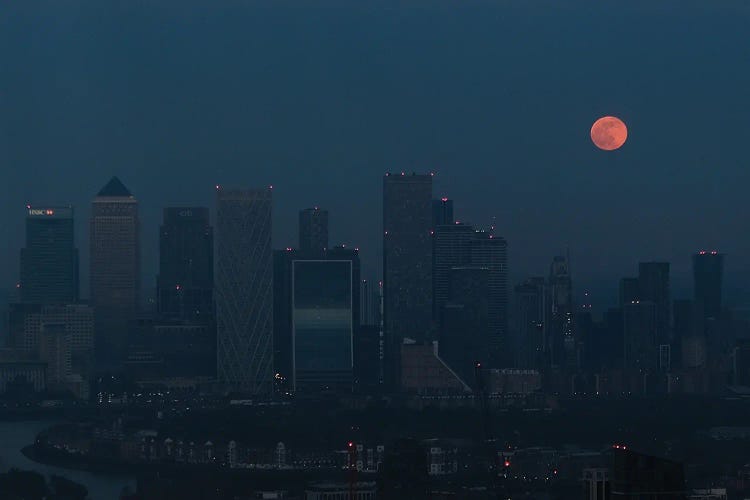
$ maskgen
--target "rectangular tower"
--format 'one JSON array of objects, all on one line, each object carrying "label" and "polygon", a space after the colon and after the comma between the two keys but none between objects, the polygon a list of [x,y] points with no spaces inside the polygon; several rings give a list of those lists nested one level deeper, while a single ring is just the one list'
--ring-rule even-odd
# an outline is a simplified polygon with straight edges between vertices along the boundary
[{"label": "rectangular tower", "polygon": [[518,336],[517,343],[519,356],[518,363],[519,367],[529,369],[542,369],[546,358],[545,345],[548,308],[547,304],[548,292],[544,277],[533,277],[515,287],[515,320]]},{"label": "rectangular tower", "polygon": [[701,251],[693,256],[694,294],[695,301],[701,304],[703,308],[704,317],[718,319],[720,315],[722,306],[722,288],[724,261],[724,255],[714,251]]},{"label": "rectangular tower", "polygon": [[207,323],[212,322],[213,310],[213,230],[209,222],[209,209],[204,207],[185,207],[183,208],[165,208],[163,223],[160,229],[160,251],[159,274],[157,278],[157,306],[159,314],[163,317]]},{"label": "rectangular tower", "polygon": [[304,254],[317,254],[323,252],[328,246],[329,233],[328,216],[328,211],[318,207],[301,210],[299,213],[299,249]]},{"label": "rectangular tower", "polygon": [[671,341],[670,337],[671,313],[670,282],[670,264],[667,262],[640,262],[639,267],[638,287],[639,293],[637,300],[652,302],[655,308],[656,320],[656,342],[660,345],[668,345]]},{"label": "rectangular tower", "polygon": [[359,261],[358,252],[341,250],[327,253],[324,259],[301,259],[292,261],[292,335],[293,357],[293,386],[296,393],[302,396],[329,392],[352,392],[354,360],[354,347],[355,333],[358,329],[359,291]]},{"label": "rectangular tower", "polygon": [[219,187],[217,191],[216,279],[217,363],[218,379],[227,389],[240,391],[259,396],[270,396],[272,388],[273,366],[273,273],[271,239],[272,233],[272,189],[227,189]]},{"label": "rectangular tower", "polygon": [[431,238],[432,214],[432,174],[414,174],[408,175],[402,174],[385,174],[383,181],[383,228],[384,232],[383,249],[384,318],[386,342],[386,385],[393,389],[397,389],[400,378],[400,345],[406,337],[424,339],[431,325],[432,315],[432,245]]},{"label": "rectangular tower", "polygon": [[139,303],[140,279],[139,224],[137,200],[117,177],[113,177],[100,191],[92,202],[90,225],[90,280],[91,304],[95,307],[96,337],[95,348],[96,364],[103,370],[115,369],[126,357],[128,345],[128,331],[131,322],[135,320]]},{"label": "rectangular tower", "polygon": [[503,238],[484,231],[475,232],[471,250],[471,265],[488,268],[489,301],[488,308],[490,365],[495,367],[510,366],[510,356],[507,339],[508,276],[507,251],[507,241]]},{"label": "rectangular tower", "polygon": [[20,299],[22,303],[53,304],[72,304],[78,300],[78,251],[75,247],[74,234],[74,215],[72,207],[41,207],[26,205],[26,246],[21,250],[20,265]]},{"label": "rectangular tower", "polygon": [[433,318],[438,323],[442,313],[443,307],[448,299],[450,273],[451,267],[467,265],[472,261],[472,243],[475,238],[475,230],[471,225],[460,224],[440,225],[436,226],[433,231]]}]

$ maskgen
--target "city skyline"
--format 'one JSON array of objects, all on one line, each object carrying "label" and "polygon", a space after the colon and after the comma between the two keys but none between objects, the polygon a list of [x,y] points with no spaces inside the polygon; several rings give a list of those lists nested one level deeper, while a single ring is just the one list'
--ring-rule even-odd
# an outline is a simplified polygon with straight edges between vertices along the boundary
[{"label": "city skyline", "polygon": [[[693,297],[693,254],[721,255],[729,272],[725,273],[723,285],[724,302],[738,306],[750,306],[750,288],[743,287],[742,275],[736,272],[743,264],[742,260],[718,247],[701,246],[683,250],[676,261],[653,259],[670,263],[673,295],[674,299],[688,299]],[[623,271],[611,271],[581,284],[585,276],[590,276],[591,269],[571,258],[575,277],[580,285],[574,291],[574,297],[580,303],[584,298],[594,304],[594,309],[603,314],[611,304],[617,303],[621,291],[616,282],[628,274],[634,264],[653,260],[634,253]],[[160,227],[163,222],[161,216],[164,210],[179,210],[198,206],[193,200],[158,207],[159,218],[150,224],[152,231],[144,232],[143,216],[139,215],[139,234],[141,254],[148,253],[148,258],[142,257],[140,274],[142,301],[157,302]],[[79,274],[80,284],[78,294],[82,300],[88,300],[90,296],[89,258],[89,223],[90,211],[86,205],[79,207],[64,201],[59,203],[27,204],[19,208],[19,220],[29,207],[62,207],[75,213],[74,222],[74,244],[80,253]],[[362,279],[379,280],[383,262],[375,262],[374,256],[382,256],[382,241],[373,248],[359,247],[356,242],[341,237],[341,241],[330,239],[331,247],[343,244],[360,248],[362,255]],[[508,279],[511,287],[531,277],[544,274],[548,263],[544,262],[538,268],[525,269],[512,259],[516,254],[526,252],[528,248],[519,249],[517,242],[508,247],[509,272]],[[290,207],[280,207],[275,202],[273,249],[298,248],[299,241],[298,218],[306,209],[293,209],[294,215],[289,225],[282,230],[289,238],[279,243],[276,212]],[[13,272],[12,278],[5,290],[6,295],[11,301],[20,280],[16,262],[2,268]],[[491,220],[485,225],[472,223],[471,218],[456,217],[456,224],[473,226],[478,230],[490,230],[497,221]],[[210,207],[209,225],[215,227],[215,203],[211,201],[205,205]],[[546,260],[561,252],[549,249]],[[563,249],[575,256],[575,247]],[[459,217],[462,200],[456,200]],[[505,236],[498,228],[494,231],[500,238]],[[143,202],[140,196],[138,202],[140,215]],[[17,243],[19,253],[23,245],[22,240]],[[154,206],[154,200],[147,200],[147,204]],[[57,199],[66,200],[61,195]],[[433,181],[440,176],[434,175]]]},{"label": "city skyline", "polygon": [[622,496],[714,500],[750,499],[750,234],[746,209],[750,172],[750,29],[749,0],[514,1],[504,0],[381,2],[376,0],[116,2],[84,0],[73,2],[0,2],[0,264],[0,498],[37,500],[221,500],[233,498],[399,500],[530,498],[608,500]]},{"label": "city skyline", "polygon": [[[274,247],[295,246],[297,211],[317,204],[329,210],[332,222],[331,244],[349,243],[361,247],[364,273],[374,279],[380,272],[379,177],[386,171],[435,171],[435,196],[456,199],[456,218],[485,228],[496,217],[497,233],[508,239],[513,282],[545,271],[550,256],[569,251],[578,283],[591,287],[595,301],[610,302],[617,290],[608,284],[639,260],[672,262],[675,292],[690,289],[691,252],[718,250],[727,255],[727,299],[736,302],[738,285],[750,280],[750,236],[734,212],[745,203],[743,187],[750,181],[745,152],[748,67],[744,62],[744,28],[736,0],[710,10],[669,0],[662,10],[642,1],[577,9],[561,4],[484,5],[459,9],[413,8],[396,24],[386,8],[345,5],[329,12],[307,7],[275,13],[246,5],[229,21],[217,11],[179,11],[167,6],[157,15],[143,6],[96,16],[55,6],[48,17],[35,8],[4,4],[6,18],[20,21],[5,31],[1,51],[8,71],[0,113],[5,132],[0,138],[6,188],[0,200],[0,224],[7,228],[8,240],[0,248],[0,261],[14,262],[24,230],[16,211],[27,204],[73,204],[79,220],[88,218],[87,200],[105,179],[115,173],[139,196],[143,231],[144,286],[148,287],[156,273],[158,223],[164,205],[211,205],[213,184],[277,185]],[[630,129],[627,143],[615,152],[598,151],[589,138],[590,125],[605,113],[621,117]],[[58,59],[66,70],[63,83],[53,86],[49,61]],[[3,266],[0,270],[3,291],[16,284],[16,271]],[[81,225],[77,225],[83,270],[88,259]],[[33,45],[22,26],[41,27]],[[695,26],[700,36],[684,37],[684,26]],[[158,19],[172,24],[168,33],[156,28]],[[231,83],[218,90],[211,74]],[[274,43],[279,32],[285,32],[285,44]],[[82,37],[66,37],[72,25]],[[255,60],[258,64],[234,65],[237,61]]]}]

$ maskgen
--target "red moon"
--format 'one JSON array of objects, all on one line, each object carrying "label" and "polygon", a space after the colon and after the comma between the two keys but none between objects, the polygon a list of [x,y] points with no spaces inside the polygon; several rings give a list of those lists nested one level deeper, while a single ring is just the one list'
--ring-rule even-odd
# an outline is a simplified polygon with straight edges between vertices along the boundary
[{"label": "red moon", "polygon": [[603,150],[610,151],[618,149],[626,142],[628,133],[627,128],[623,121],[616,117],[610,116],[605,116],[598,119],[593,125],[590,132],[593,143],[599,148]]}]

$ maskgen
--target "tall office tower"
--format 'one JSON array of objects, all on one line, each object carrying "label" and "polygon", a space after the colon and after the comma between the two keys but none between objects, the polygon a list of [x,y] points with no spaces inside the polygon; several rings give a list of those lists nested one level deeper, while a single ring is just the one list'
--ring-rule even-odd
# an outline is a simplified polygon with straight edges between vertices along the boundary
[{"label": "tall office tower", "polygon": [[669,279],[670,267],[669,263],[663,262],[643,262],[639,264],[639,296],[637,300],[652,302],[654,304],[656,315],[656,341],[658,345],[669,345],[671,340],[670,330],[671,318],[670,277]]},{"label": "tall office tower", "polygon": [[624,365],[626,369],[642,372],[653,372],[657,365],[658,346],[657,341],[657,317],[655,303],[648,301],[634,301],[625,305],[623,312],[624,336]]},{"label": "tall office tower", "polygon": [[626,304],[640,299],[639,282],[638,278],[631,278],[621,278],[619,286],[619,307],[622,308]]},{"label": "tall office tower", "polygon": [[277,385],[276,389],[282,393],[290,391],[292,382],[293,370],[292,323],[292,262],[297,258],[301,257],[300,252],[291,248],[273,251],[273,343],[274,353],[273,357],[275,377]]},{"label": "tall office tower", "polygon": [[515,300],[516,310],[515,319],[518,337],[517,339],[518,363],[519,368],[534,369],[542,369],[545,358],[545,346],[547,319],[547,301],[548,295],[546,283],[544,277],[533,277],[515,287]]},{"label": "tall office tower", "polygon": [[724,263],[724,255],[714,251],[702,251],[693,255],[694,295],[695,300],[703,304],[704,317],[718,319],[720,316],[722,305],[722,287]]},{"label": "tall office tower", "polygon": [[261,396],[271,395],[273,378],[273,275],[271,242],[272,232],[272,189],[226,189],[219,187],[217,191],[216,254],[216,281],[215,286],[217,333],[217,365],[218,379],[228,390],[236,390]]},{"label": "tall office tower", "polygon": [[674,317],[674,338],[673,363],[684,368],[697,368],[705,365],[707,356],[707,345],[705,332],[707,320],[704,314],[703,306],[701,302],[689,300],[675,300],[673,305]]},{"label": "tall office tower", "polygon": [[39,343],[39,359],[47,363],[47,382],[48,386],[57,389],[63,388],[72,372],[72,368],[70,342],[70,335],[64,324],[48,322],[41,325]]},{"label": "tall office tower", "polygon": [[454,224],[453,200],[444,197],[440,199],[434,199],[432,202],[433,217],[432,218],[432,228],[436,228],[439,226],[450,225]]},{"label": "tall office tower", "polygon": [[397,390],[400,379],[400,346],[405,338],[425,339],[431,326],[432,312],[432,244],[431,238],[432,212],[432,175],[402,175],[385,174],[383,181],[383,227],[384,231],[383,250],[384,324],[386,343],[387,387]]},{"label": "tall office tower", "polygon": [[489,301],[488,306],[490,338],[489,343],[489,364],[493,367],[509,366],[511,356],[508,350],[507,333],[508,283],[507,244],[505,239],[483,231],[476,231],[474,239],[471,244],[471,265],[485,267],[489,270]]},{"label": "tall office tower", "polygon": [[555,256],[552,262],[549,281],[550,296],[550,320],[549,337],[547,342],[549,354],[548,363],[556,367],[567,366],[571,361],[575,344],[573,324],[573,303],[572,282],[568,258],[563,256]]},{"label": "tall office tower", "polygon": [[602,347],[600,351],[603,355],[602,366],[611,367],[623,367],[624,334],[624,329],[623,308],[610,308],[604,314],[603,320],[606,333],[606,337],[602,343]]},{"label": "tall office tower", "polygon": [[475,238],[475,231],[471,225],[464,224],[436,225],[433,231],[433,320],[438,323],[444,306],[448,299],[450,272],[452,267],[467,265],[471,262],[472,243]]},{"label": "tall office tower", "polygon": [[450,269],[450,287],[449,300],[443,305],[439,347],[440,356],[462,380],[466,385],[473,386],[476,363],[484,364],[488,362],[490,336],[489,323],[490,271],[487,267],[473,266],[461,266]]},{"label": "tall office tower", "polygon": [[359,298],[360,268],[358,251],[337,247],[327,251],[318,258],[303,257],[291,261],[292,292],[291,296],[293,363],[292,387],[298,396],[317,395],[323,392],[352,393],[354,371],[355,335],[359,328]]},{"label": "tall office tower", "polygon": [[140,258],[138,204],[136,199],[117,177],[113,177],[99,192],[92,202],[90,225],[90,283],[91,303],[95,309],[95,342],[96,364],[103,369],[117,368],[127,355],[129,324],[135,320],[139,303],[140,281]]},{"label": "tall office tower", "polygon": [[160,229],[160,251],[159,274],[157,278],[157,309],[161,317],[207,323],[212,321],[213,313],[213,230],[210,225],[208,208],[200,207],[186,207],[184,208],[165,208],[163,214],[163,223]]},{"label": "tall office tower", "polygon": [[302,210],[299,213],[299,248],[301,252],[305,254],[312,253],[320,253],[328,247],[329,232],[328,217],[328,211],[315,207]]},{"label": "tall office tower", "polygon": [[20,265],[20,302],[25,303],[52,304],[72,304],[78,300],[78,251],[75,247],[74,234],[74,215],[72,207],[39,207],[27,205],[26,214],[26,246],[21,250]]}]

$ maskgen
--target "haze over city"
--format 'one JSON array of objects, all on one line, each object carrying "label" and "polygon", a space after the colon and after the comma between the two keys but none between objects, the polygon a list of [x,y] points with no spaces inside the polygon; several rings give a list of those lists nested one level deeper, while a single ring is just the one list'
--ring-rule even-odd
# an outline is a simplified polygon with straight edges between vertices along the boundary
[{"label": "haze over city", "polygon": [[28,0],[0,3],[0,353],[0,500],[572,500],[747,500],[750,496],[750,240],[746,213],[750,172],[750,4],[745,0],[622,0],[197,1]]},{"label": "haze over city", "polygon": [[[740,304],[747,296],[736,289],[750,277],[750,237],[736,213],[744,204],[748,175],[745,142],[750,130],[746,117],[750,79],[743,25],[748,8],[740,2],[724,1],[719,9],[697,3],[636,1],[625,4],[581,2],[478,2],[468,5],[416,2],[395,9],[370,2],[356,6],[328,1],[322,6],[182,2],[178,5],[123,4],[105,8],[89,2],[6,3],[1,15],[0,152],[5,183],[0,221],[7,228],[0,258],[14,263],[21,243],[24,204],[72,203],[77,209],[77,237],[86,270],[86,225],[89,201],[113,173],[126,183],[142,204],[143,284],[147,296],[154,285],[160,207],[175,204],[210,205],[215,183],[275,187],[274,246],[294,245],[296,211],[307,206],[324,205],[331,213],[331,242],[355,244],[361,248],[365,276],[377,277],[381,268],[379,179],[385,171],[436,171],[435,194],[456,199],[456,217],[486,227],[496,217],[497,232],[508,239],[510,272],[517,279],[546,272],[550,256],[569,249],[579,291],[591,289],[595,304],[605,306],[617,296],[612,281],[632,269],[640,259],[672,261],[674,291],[690,294],[690,252],[716,248],[727,254],[727,299]],[[629,125],[630,137],[624,148],[610,154],[594,149],[587,135],[592,122],[604,113],[619,116]],[[0,275],[6,289],[18,280],[14,266],[3,266]]]}]

